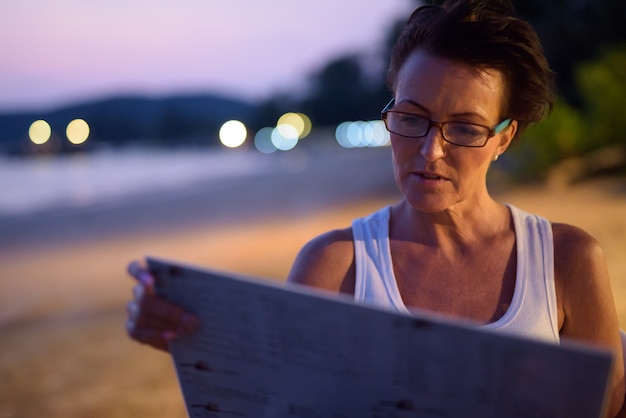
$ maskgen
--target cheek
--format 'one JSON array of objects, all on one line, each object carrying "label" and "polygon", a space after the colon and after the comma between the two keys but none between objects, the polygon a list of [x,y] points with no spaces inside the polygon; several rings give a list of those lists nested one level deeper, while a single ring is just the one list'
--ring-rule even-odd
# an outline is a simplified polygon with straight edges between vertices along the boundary
[{"label": "cheek", "polygon": [[491,159],[490,155],[481,151],[473,155],[469,155],[464,158],[458,158],[456,161],[455,167],[459,175],[460,180],[474,184],[483,184],[486,180],[487,172],[490,165]]},{"label": "cheek", "polygon": [[411,169],[412,162],[416,161],[417,155],[410,150],[409,147],[401,145],[396,142],[392,141],[391,146],[392,156],[392,163],[394,174],[397,180],[402,177],[402,173],[407,171]]},{"label": "cheek", "polygon": [[420,157],[419,142],[415,140],[408,140],[405,138],[394,138],[392,133],[391,141],[390,142],[392,153],[393,162],[395,167],[399,165],[402,166],[408,164],[406,162],[415,161],[415,159]]},{"label": "cheek", "polygon": [[397,182],[398,182],[400,175],[400,168],[401,164],[399,160],[398,159],[399,155],[396,149],[392,146],[392,151],[391,155],[392,163],[393,174],[396,181]]}]

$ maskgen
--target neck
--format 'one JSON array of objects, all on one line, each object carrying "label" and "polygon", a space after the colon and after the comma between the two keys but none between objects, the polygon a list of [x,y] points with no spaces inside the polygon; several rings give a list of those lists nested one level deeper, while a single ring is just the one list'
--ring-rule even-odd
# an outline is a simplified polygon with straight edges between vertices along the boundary
[{"label": "neck", "polygon": [[461,250],[493,238],[497,234],[510,228],[510,216],[508,208],[490,198],[482,200],[479,204],[470,205],[461,203],[454,205],[443,211],[431,213],[417,210],[404,200],[394,207],[392,211],[392,227],[391,234],[396,239],[418,242],[426,246],[437,247],[443,250]]}]

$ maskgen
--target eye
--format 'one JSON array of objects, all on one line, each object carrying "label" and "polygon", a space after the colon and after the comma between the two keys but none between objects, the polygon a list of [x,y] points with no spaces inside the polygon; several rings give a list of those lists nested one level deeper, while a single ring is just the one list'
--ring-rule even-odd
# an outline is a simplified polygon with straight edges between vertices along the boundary
[{"label": "eye", "polygon": [[420,127],[429,122],[426,119],[420,116],[412,114],[406,113],[398,113],[398,117],[399,117],[398,121],[402,124],[406,126],[416,126]]},{"label": "eye", "polygon": [[485,135],[485,131],[482,127],[470,124],[464,123],[449,123],[448,126],[448,130],[451,135],[467,138],[479,138]]}]

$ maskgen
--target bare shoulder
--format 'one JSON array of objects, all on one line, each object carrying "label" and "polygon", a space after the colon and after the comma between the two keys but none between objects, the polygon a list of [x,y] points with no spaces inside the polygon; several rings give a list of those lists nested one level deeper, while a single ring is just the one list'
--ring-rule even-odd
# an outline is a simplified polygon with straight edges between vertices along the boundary
[{"label": "bare shoulder", "polygon": [[354,261],[354,250],[352,228],[348,228],[332,230],[316,237],[307,243],[299,252],[289,274],[288,281],[305,285],[343,293],[353,293],[355,272]]},{"label": "bare shoulder", "polygon": [[[555,281],[557,292],[557,298],[563,317],[561,332],[562,336],[585,340],[590,342],[609,343],[614,337],[618,326],[608,269],[604,253],[598,241],[582,229],[566,224],[553,224],[554,242],[554,251]],[[602,332],[608,332],[603,337]]]},{"label": "bare shoulder", "polygon": [[571,243],[582,244],[592,244],[597,242],[593,236],[592,236],[584,230],[576,226],[564,223],[556,223],[552,223],[552,228],[555,241],[564,239],[568,241],[574,241]]},{"label": "bare shoulder", "polygon": [[619,326],[606,260],[599,242],[586,232],[579,228],[570,225],[555,223],[552,228],[554,237],[554,253],[555,279],[557,291],[557,299],[563,318],[560,333],[562,337],[577,340],[610,349],[615,353],[614,369],[611,384],[612,388],[611,409],[616,412],[624,399],[624,367]]},{"label": "bare shoulder", "polygon": [[602,249],[598,241],[588,233],[582,229],[568,224],[560,223],[553,223],[552,227],[554,243],[555,269],[557,274],[561,272],[568,273],[567,276],[582,268],[587,268],[596,269],[605,264],[605,257]]},{"label": "bare shoulder", "polygon": [[555,277],[557,289],[562,308],[567,317],[568,312],[571,318],[575,312],[579,312],[584,299],[594,295],[599,298],[605,299],[611,296],[609,275],[604,253],[598,241],[585,231],[577,227],[561,223],[554,223],[552,227],[554,239],[554,255]]}]

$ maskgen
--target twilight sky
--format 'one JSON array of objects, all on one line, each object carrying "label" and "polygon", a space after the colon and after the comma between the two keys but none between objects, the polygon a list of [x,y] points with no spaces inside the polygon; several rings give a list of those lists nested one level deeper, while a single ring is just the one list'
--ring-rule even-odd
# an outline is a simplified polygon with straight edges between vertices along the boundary
[{"label": "twilight sky", "polygon": [[232,94],[244,98],[260,98],[277,91],[287,91],[304,85],[307,75],[319,68],[329,59],[353,51],[377,51],[395,18],[408,16],[415,3],[409,0],[168,0],[3,0],[0,5],[0,111],[49,108],[81,100],[128,93],[158,95],[182,92],[215,92]]}]

